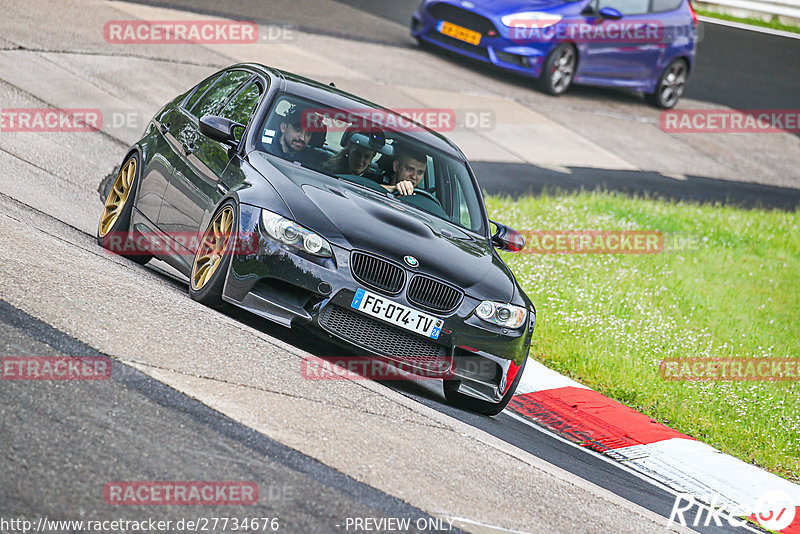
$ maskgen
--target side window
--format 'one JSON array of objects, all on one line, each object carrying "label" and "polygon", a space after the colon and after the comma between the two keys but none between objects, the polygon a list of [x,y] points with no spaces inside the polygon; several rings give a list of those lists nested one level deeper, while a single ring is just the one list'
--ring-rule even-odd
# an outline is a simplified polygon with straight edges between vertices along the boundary
[{"label": "side window", "polygon": [[618,10],[622,15],[633,15],[644,14],[648,12],[649,4],[649,0],[599,0],[598,5],[598,10],[606,7],[610,7]]},{"label": "side window", "polygon": [[653,0],[651,11],[656,13],[661,12],[672,11],[678,8],[682,2],[682,0]]},{"label": "side window", "polygon": [[224,103],[242,83],[252,77],[250,72],[235,70],[227,73],[215,83],[211,86],[189,111],[194,115],[200,118],[215,111]]},{"label": "side window", "polygon": [[249,122],[254,112],[259,99],[261,95],[261,89],[259,85],[255,83],[250,83],[231,99],[225,107],[219,112],[219,116],[226,118],[235,122],[246,126]]},{"label": "side window", "polygon": [[462,185],[460,181],[455,180],[454,203],[457,213],[455,213],[455,220],[464,227],[471,228],[472,224],[469,209],[465,200],[465,196],[462,191]]},{"label": "side window", "polygon": [[186,103],[184,107],[185,109],[190,110],[197,101],[205,92],[223,73],[217,73],[199,84],[194,91],[189,99]]},{"label": "side window", "polygon": [[272,144],[274,139],[278,132],[283,118],[292,106],[292,101],[286,98],[281,98],[274,106],[271,114],[270,114],[262,132],[262,137],[261,141],[264,145],[268,145]]}]

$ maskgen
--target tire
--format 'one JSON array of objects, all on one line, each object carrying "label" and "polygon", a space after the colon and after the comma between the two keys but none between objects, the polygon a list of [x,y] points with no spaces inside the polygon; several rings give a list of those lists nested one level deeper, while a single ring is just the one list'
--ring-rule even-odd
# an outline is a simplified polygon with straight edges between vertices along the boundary
[{"label": "tire", "polygon": [[139,154],[133,153],[128,157],[120,168],[109,188],[105,198],[103,210],[101,214],[96,236],[99,245],[108,250],[142,265],[146,264],[152,257],[146,250],[140,249],[130,237],[129,227],[140,173]]},{"label": "tire", "polygon": [[238,221],[238,210],[235,201],[227,200],[217,209],[204,232],[195,255],[190,276],[189,293],[191,298],[203,304],[217,309],[224,308],[225,304],[222,299],[222,292],[226,276],[235,244],[235,238]]},{"label": "tire", "polygon": [[537,84],[542,91],[550,95],[558,96],[566,92],[572,83],[577,65],[577,51],[572,44],[562,43],[550,52],[544,62]]},{"label": "tire", "polygon": [[478,413],[483,415],[492,416],[496,415],[503,411],[513,396],[521,379],[527,359],[527,355],[524,361],[508,390],[500,401],[496,403],[480,400],[458,392],[460,381],[445,380],[443,384],[444,392],[445,396],[449,403],[458,408]]},{"label": "tire", "polygon": [[660,109],[670,109],[675,106],[684,92],[689,71],[688,64],[684,59],[676,59],[665,68],[658,80],[655,91],[653,93],[645,95],[645,99],[650,105]]}]

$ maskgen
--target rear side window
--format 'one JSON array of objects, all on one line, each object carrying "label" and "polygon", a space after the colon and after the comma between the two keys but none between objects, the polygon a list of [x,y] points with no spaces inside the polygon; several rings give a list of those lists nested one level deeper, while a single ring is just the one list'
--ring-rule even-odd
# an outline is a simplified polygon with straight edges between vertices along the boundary
[{"label": "rear side window", "polygon": [[[261,87],[256,83],[250,83],[236,94],[225,106],[219,113],[219,116],[229,119],[236,123],[247,126],[251,119],[254,113],[262,93]],[[244,132],[241,128],[235,128],[235,138],[239,140]]]},{"label": "rear side window", "polygon": [[262,92],[260,86],[255,83],[251,83],[244,88],[235,96],[228,103],[218,115],[245,126],[249,123]]},{"label": "rear side window", "polygon": [[663,12],[676,10],[681,4],[683,0],[652,0],[652,5],[651,12]]},{"label": "rear side window", "polygon": [[610,7],[618,10],[623,15],[633,15],[644,14],[648,12],[649,4],[649,0],[599,0],[598,5],[598,10],[606,7]]},{"label": "rear side window", "polygon": [[199,118],[212,113],[218,109],[234,92],[243,82],[251,78],[252,74],[246,71],[237,70],[228,72],[208,89],[189,111]]},{"label": "rear side window", "polygon": [[210,77],[197,86],[189,99],[186,103],[184,107],[185,109],[190,110],[197,101],[205,92],[222,74],[221,72]]}]

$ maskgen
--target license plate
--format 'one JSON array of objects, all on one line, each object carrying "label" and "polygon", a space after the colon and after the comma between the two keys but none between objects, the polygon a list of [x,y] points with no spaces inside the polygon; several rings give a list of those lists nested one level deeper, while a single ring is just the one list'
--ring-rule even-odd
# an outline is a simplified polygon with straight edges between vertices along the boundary
[{"label": "license plate", "polygon": [[443,325],[443,320],[422,312],[362,289],[358,289],[351,303],[351,307],[381,320],[432,339],[438,339]]},{"label": "license plate", "polygon": [[440,21],[436,29],[441,33],[448,36],[477,46],[480,42],[482,37],[480,33],[457,25],[446,21]]}]

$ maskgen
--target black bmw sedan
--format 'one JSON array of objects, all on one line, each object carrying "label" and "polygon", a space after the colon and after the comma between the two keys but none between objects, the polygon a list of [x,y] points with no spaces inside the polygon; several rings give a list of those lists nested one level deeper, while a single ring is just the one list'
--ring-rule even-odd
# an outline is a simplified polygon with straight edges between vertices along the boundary
[{"label": "black bmw sedan", "polygon": [[187,276],[190,297],[210,306],[234,305],[283,326],[306,328],[345,347],[401,368],[442,379],[447,400],[459,407],[489,415],[499,414],[514,394],[528,355],[535,319],[535,308],[495,249],[518,251],[525,245],[520,233],[489,220],[477,181],[463,153],[445,137],[387,109],[327,85],[280,70],[254,64],[239,64],[220,71],[165,105],[151,120],[142,138],[127,153],[105,201],[97,233],[99,245],[144,264],[155,255]]}]

